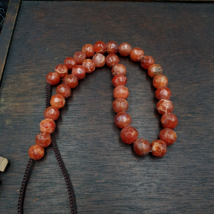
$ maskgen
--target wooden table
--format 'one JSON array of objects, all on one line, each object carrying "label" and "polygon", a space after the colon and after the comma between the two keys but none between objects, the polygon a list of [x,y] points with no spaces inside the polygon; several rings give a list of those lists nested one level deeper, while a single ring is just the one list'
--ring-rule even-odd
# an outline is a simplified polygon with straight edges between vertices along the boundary
[{"label": "wooden table", "polygon": [[[178,116],[179,124],[176,130],[178,137],[177,143],[169,147],[165,157],[159,159],[149,156],[142,158],[135,155],[131,146],[124,145],[120,139],[120,131],[113,123],[115,114],[112,109],[113,91],[110,68],[104,67],[87,76],[73,92],[61,114],[57,124],[56,136],[59,147],[74,186],[77,202],[78,213],[109,214],[175,214],[187,213],[196,214],[214,214],[214,89],[213,85],[214,75],[214,4],[168,3],[65,2],[39,2],[23,1],[20,8],[0,88],[0,155],[9,159],[10,165],[5,173],[1,173],[0,198],[0,214],[17,213],[18,193],[28,159],[28,148],[34,144],[35,135],[39,132],[39,124],[42,119],[45,106],[45,77],[48,72],[53,71],[56,65],[62,63],[65,57],[72,56],[75,51],[79,51],[85,43],[94,43],[99,40],[107,41],[114,40],[120,43],[127,41],[134,47],[141,47],[147,55],[152,55],[162,67],[169,80],[169,86],[172,91],[172,100],[175,106],[174,113]],[[45,158],[35,164],[27,190],[25,204],[25,213],[37,214],[70,213],[65,184],[51,147],[47,149]],[[121,62],[127,67],[128,87],[130,91],[128,112],[132,117],[132,125],[139,130],[139,136],[151,141],[157,139],[160,129],[160,116],[155,109],[157,101],[154,96],[155,90],[152,86],[152,81],[138,63],[131,62],[129,58],[121,58]]]}]

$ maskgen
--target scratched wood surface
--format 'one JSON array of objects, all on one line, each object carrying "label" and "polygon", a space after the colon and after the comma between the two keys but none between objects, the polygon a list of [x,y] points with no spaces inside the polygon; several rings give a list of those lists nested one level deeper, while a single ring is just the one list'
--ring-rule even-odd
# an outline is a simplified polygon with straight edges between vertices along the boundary
[{"label": "scratched wood surface", "polygon": [[[34,142],[35,135],[39,132],[39,123],[43,118],[43,112],[45,108],[45,77],[48,72],[53,71],[56,65],[62,63],[64,58],[81,49],[84,43],[94,43],[98,40],[108,41],[115,40],[119,43],[126,41],[134,47],[142,47],[146,54],[153,56],[158,64],[162,65],[165,74],[169,80],[169,86],[172,91],[172,100],[175,106],[174,113],[178,116],[179,124],[176,130],[178,137],[177,142],[168,148],[165,158],[157,159],[150,156],[143,158],[137,157],[133,152],[131,146],[125,145],[120,140],[120,131],[113,123],[115,114],[112,110],[112,96],[111,71],[106,67],[99,69],[82,80],[62,111],[58,121],[56,135],[58,144],[74,186],[79,213],[108,214],[140,214],[144,213],[159,214],[189,213],[194,214],[214,214],[214,105],[213,81],[214,77],[214,5],[208,4],[135,3],[89,2],[24,2],[21,6],[0,90],[0,155],[9,159],[10,165],[5,173],[1,173],[0,198],[0,214],[16,213],[18,193],[28,159],[28,149]],[[69,213],[69,206],[65,184],[51,147],[47,149],[45,158],[35,164],[27,190],[25,204],[25,213],[42,214]],[[129,58],[121,58],[121,63],[127,66],[128,87],[130,92],[128,113],[133,117],[132,125],[138,129],[139,135],[151,141],[157,139],[161,127],[159,123],[160,117],[155,110],[156,102],[151,80],[138,63],[131,62]]]}]

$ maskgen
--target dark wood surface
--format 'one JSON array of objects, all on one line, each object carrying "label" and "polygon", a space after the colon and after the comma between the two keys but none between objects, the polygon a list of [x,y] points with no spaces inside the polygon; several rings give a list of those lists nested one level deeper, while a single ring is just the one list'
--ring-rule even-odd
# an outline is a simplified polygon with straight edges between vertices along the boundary
[{"label": "dark wood surface", "polygon": [[[113,123],[115,114],[112,109],[112,98],[113,87],[111,82],[112,74],[106,66],[87,76],[73,92],[61,114],[60,118],[57,122],[57,141],[74,186],[79,213],[108,214],[112,213],[125,214],[157,213],[166,214],[182,213],[195,214],[214,214],[214,92],[213,88],[214,70],[214,5],[206,4],[137,3],[85,2],[22,2],[0,90],[0,155],[9,159],[10,165],[5,173],[0,174],[2,181],[0,187],[0,214],[17,213],[17,205],[18,193],[28,159],[28,148],[34,144],[35,135],[39,132],[39,123],[43,118],[43,112],[45,108],[45,77],[48,72],[53,71],[56,65],[62,63],[64,58],[80,50],[85,43],[94,43],[98,40],[124,42],[128,42],[134,47],[141,47],[147,55],[152,55],[158,64],[162,65],[165,74],[169,80],[169,86],[172,91],[172,100],[175,106],[174,113],[178,116],[179,124],[176,130],[178,137],[177,142],[168,148],[165,158],[156,159],[150,155],[144,158],[138,157],[133,153],[131,146],[125,145],[120,140],[120,131]],[[69,206],[65,184],[51,147],[47,149],[45,158],[35,164],[27,190],[25,204],[25,213],[39,214],[69,213]],[[131,62],[129,58],[121,58],[121,63],[127,66],[128,87],[130,92],[128,113],[133,117],[132,125],[138,129],[140,136],[152,141],[156,139],[161,128],[159,121],[160,117],[155,109],[157,101],[154,96],[155,91],[148,76],[138,63]]]}]

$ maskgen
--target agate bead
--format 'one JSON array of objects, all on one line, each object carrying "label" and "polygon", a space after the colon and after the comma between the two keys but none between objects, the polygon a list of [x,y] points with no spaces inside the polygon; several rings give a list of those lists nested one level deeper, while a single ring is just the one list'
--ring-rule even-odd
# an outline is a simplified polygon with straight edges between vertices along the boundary
[{"label": "agate bead", "polygon": [[94,61],[96,67],[99,68],[104,66],[105,64],[105,56],[103,54],[97,53],[93,56],[92,60]]},{"label": "agate bead", "polygon": [[172,101],[165,99],[161,99],[157,104],[157,110],[160,114],[171,113],[173,111],[174,107]]},{"label": "agate bead", "polygon": [[84,59],[86,59],[86,54],[80,51],[76,52],[75,51],[73,58],[76,60],[77,64],[77,65],[81,65],[82,64]]},{"label": "agate bead", "polygon": [[162,157],[166,154],[167,150],[167,146],[165,142],[161,140],[156,140],[152,142],[151,145],[152,155],[156,157]]},{"label": "agate bead", "polygon": [[155,94],[155,95],[158,100],[165,99],[170,99],[171,95],[171,90],[168,88],[164,86],[159,87],[156,91]]},{"label": "agate bead", "polygon": [[136,141],[138,137],[138,133],[136,129],[130,126],[128,126],[124,128],[121,131],[121,135],[120,135],[123,142],[127,144],[131,144],[135,141]]},{"label": "agate bead", "polygon": [[106,65],[111,68],[115,65],[119,63],[119,57],[115,54],[109,54],[106,58]]},{"label": "agate bead", "polygon": [[41,147],[37,145],[32,145],[34,146],[31,146],[28,152],[30,158],[34,160],[38,160],[44,157],[44,149]]},{"label": "agate bead", "polygon": [[130,53],[130,57],[132,61],[139,62],[144,55],[144,51],[142,49],[135,47],[137,48],[132,49]]},{"label": "agate bead", "polygon": [[54,85],[58,84],[60,81],[60,77],[58,73],[56,72],[49,72],[46,76],[46,80],[49,84]]},{"label": "agate bead", "polygon": [[82,52],[86,54],[86,57],[90,58],[91,57],[94,55],[94,46],[91,44],[85,44],[82,48]]},{"label": "agate bead", "polygon": [[82,66],[86,68],[86,73],[92,73],[95,69],[95,64],[93,60],[89,59],[85,59],[82,64]]},{"label": "agate bead", "polygon": [[151,65],[148,69],[148,75],[152,78],[153,78],[158,75],[163,73],[163,70],[161,66],[157,64],[155,64]]},{"label": "agate bead", "polygon": [[151,146],[148,140],[147,140],[143,138],[139,138],[141,139],[137,139],[134,143],[133,146],[135,153],[139,156],[144,156],[148,154],[151,150]]},{"label": "agate bead", "polygon": [[167,86],[168,84],[168,78],[164,75],[160,74],[160,75],[155,76],[153,80],[153,86],[157,89],[162,86]]},{"label": "agate bead", "polygon": [[56,125],[54,121],[55,120],[49,119],[51,118],[47,118],[43,120],[40,122],[40,130],[41,132],[45,132],[49,134],[52,134],[54,131],[56,127]]},{"label": "agate bead", "polygon": [[113,109],[116,113],[125,112],[129,109],[128,108],[129,104],[128,103],[125,99],[121,98],[116,98],[118,99],[114,100],[113,105]]},{"label": "agate bead", "polygon": [[115,88],[116,87],[119,85],[125,85],[127,81],[127,77],[123,75],[115,75],[112,80],[112,82]]},{"label": "agate bead", "polygon": [[107,43],[106,48],[108,54],[116,54],[118,52],[119,48],[118,44],[116,43],[118,42],[112,41],[111,41]]},{"label": "agate bead", "polygon": [[172,129],[166,128],[162,130],[161,130],[159,134],[159,138],[165,142],[167,146],[171,145],[176,141],[177,137],[176,132],[175,133]]},{"label": "agate bead", "polygon": [[152,65],[156,62],[155,61],[152,56],[149,56],[145,55],[141,60],[141,67],[145,69],[147,69]]},{"label": "agate bead", "polygon": [[80,65],[77,65],[73,67],[72,71],[72,75],[76,76],[79,80],[84,78],[86,74],[86,68],[84,66]]},{"label": "agate bead", "polygon": [[175,115],[172,113],[165,113],[167,114],[163,114],[161,118],[161,122],[163,127],[166,128],[174,129],[178,124],[178,120],[176,116],[177,115]]},{"label": "agate bead", "polygon": [[71,90],[69,86],[66,84],[61,84],[57,86],[56,91],[57,94],[61,94],[64,98],[68,98],[71,94]]},{"label": "agate bead", "polygon": [[132,49],[132,47],[129,43],[123,42],[125,43],[120,44],[119,48],[119,52],[121,56],[128,56],[130,53]]},{"label": "agate bead", "polygon": [[72,69],[77,63],[75,59],[71,57],[67,57],[64,61],[65,66],[70,70],[72,70]]},{"label": "agate bead", "polygon": [[71,74],[68,75],[67,74],[63,80],[63,82],[69,86],[70,88],[74,88],[77,87],[78,83],[78,78],[75,76]]},{"label": "agate bead", "polygon": [[57,65],[55,69],[55,73],[56,71],[62,79],[63,78],[68,74],[68,67],[67,69],[66,65],[62,64],[58,65]]},{"label": "agate bead", "polygon": [[49,118],[53,120],[57,120],[60,114],[59,110],[55,107],[51,106],[47,108],[46,108],[44,112],[44,116],[45,118]]},{"label": "agate bead", "polygon": [[129,95],[129,91],[128,88],[122,85],[120,85],[116,87],[113,92],[113,95],[115,99],[120,98],[126,99]]},{"label": "agate bead", "polygon": [[94,46],[94,51],[97,53],[104,54],[106,51],[106,45],[103,41],[99,41],[95,43]]},{"label": "agate bead", "polygon": [[53,95],[51,98],[50,102],[51,106],[55,107],[59,109],[64,107],[65,103],[65,98],[60,94],[55,94],[57,95]]},{"label": "agate bead", "polygon": [[35,140],[37,145],[43,148],[44,148],[48,147],[51,143],[52,139],[51,141],[51,135],[47,133],[43,132],[36,135],[36,140]]},{"label": "agate bead", "polygon": [[115,117],[114,119],[115,123],[116,126],[122,129],[123,128],[130,125],[132,120],[129,114],[125,113],[121,113],[123,112],[119,113],[115,116]]},{"label": "agate bead", "polygon": [[122,64],[117,64],[113,66],[111,70],[113,76],[121,74],[121,75],[125,75],[127,71],[125,66]]}]

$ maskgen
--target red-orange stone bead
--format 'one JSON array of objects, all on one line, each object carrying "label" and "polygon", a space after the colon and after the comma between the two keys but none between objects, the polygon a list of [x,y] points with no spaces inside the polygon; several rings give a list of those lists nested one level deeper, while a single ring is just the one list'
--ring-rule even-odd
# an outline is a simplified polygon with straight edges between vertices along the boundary
[{"label": "red-orange stone bead", "polygon": [[118,42],[112,41],[111,41],[107,43],[106,48],[108,54],[116,54],[118,52],[119,48],[118,44],[116,43]]},{"label": "red-orange stone bead", "polygon": [[82,66],[86,68],[86,73],[92,73],[95,69],[95,64],[93,60],[89,59],[85,59],[82,64]]},{"label": "red-orange stone bead", "polygon": [[145,69],[147,69],[152,65],[156,62],[155,61],[152,56],[145,55],[141,60],[141,67]]},{"label": "red-orange stone bead", "polygon": [[116,113],[125,112],[128,110],[128,106],[129,106],[128,102],[124,99],[123,98],[119,98],[115,100],[114,100],[113,104],[113,108]]},{"label": "red-orange stone bead", "polygon": [[66,65],[62,64],[58,65],[57,65],[55,69],[55,73],[56,71],[62,79],[63,78],[68,74],[68,67],[67,69]]},{"label": "red-orange stone bead", "polygon": [[45,118],[49,118],[53,120],[57,120],[60,114],[59,110],[56,108],[52,106],[51,106],[47,108],[46,108],[44,112],[44,116]]},{"label": "red-orange stone bead", "polygon": [[65,98],[60,94],[55,94],[57,95],[53,95],[51,98],[50,102],[51,106],[55,107],[59,109],[64,107],[65,103]]},{"label": "red-orange stone bead", "polygon": [[172,129],[166,128],[162,130],[161,130],[159,134],[159,138],[165,142],[167,146],[171,145],[176,141],[177,137],[176,132],[175,133]]},{"label": "red-orange stone bead", "polygon": [[167,114],[163,114],[161,118],[161,122],[163,127],[166,128],[174,129],[178,124],[178,120],[176,116],[177,115],[175,115],[172,113],[165,113]]},{"label": "red-orange stone bead", "polygon": [[50,134],[43,132],[36,135],[36,144],[41,147],[44,148],[48,147],[50,145],[52,140],[51,141],[51,137]]},{"label": "red-orange stone bead", "polygon": [[69,86],[70,88],[74,88],[77,87],[78,83],[78,78],[75,76],[71,74],[68,75],[67,74],[63,80],[63,82]]},{"label": "red-orange stone bead", "polygon": [[97,53],[93,56],[92,60],[94,61],[96,67],[99,68],[104,66],[105,64],[105,56],[103,54]]},{"label": "red-orange stone bead", "polygon": [[164,86],[159,87],[156,91],[155,94],[155,95],[158,100],[165,99],[170,99],[171,95],[171,90],[168,88]]},{"label": "red-orange stone bead", "polygon": [[38,160],[44,157],[44,149],[41,147],[37,145],[32,145],[34,146],[31,146],[28,152],[30,158],[34,160]]},{"label": "red-orange stone bead", "polygon": [[164,99],[161,99],[157,104],[157,110],[160,114],[171,113],[173,111],[174,107],[172,101]]},{"label": "red-orange stone bead", "polygon": [[97,53],[104,54],[106,51],[106,45],[103,41],[99,41],[95,43],[94,46],[94,51]]},{"label": "red-orange stone bead", "polygon": [[123,128],[130,125],[132,120],[129,114],[125,113],[121,113],[123,112],[119,113],[115,116],[114,121],[115,121],[115,125],[120,128]]},{"label": "red-orange stone bead", "polygon": [[123,142],[127,144],[131,144],[135,141],[136,141],[138,137],[138,133],[136,129],[130,126],[128,126],[124,128],[121,131],[121,135],[120,135]]},{"label": "red-orange stone bead", "polygon": [[86,54],[80,51],[76,52],[75,51],[73,58],[76,60],[77,64],[77,65],[81,65],[82,64],[84,59],[86,59]]},{"label": "red-orange stone bead", "polygon": [[163,73],[163,70],[161,66],[157,64],[155,64],[151,65],[148,69],[148,75],[152,78],[153,78],[158,75]]},{"label": "red-orange stone bead", "polygon": [[135,47],[137,48],[132,49],[130,53],[130,57],[132,61],[139,62],[144,55],[144,51],[142,49]]},{"label": "red-orange stone bead", "polygon": [[72,74],[78,78],[79,79],[83,79],[85,77],[86,73],[86,68],[84,66],[80,65],[75,65],[77,66],[74,66],[72,70]]},{"label": "red-orange stone bead", "polygon": [[119,48],[119,52],[121,56],[128,56],[130,53],[132,49],[132,47],[129,43],[123,42],[125,43],[120,44]]},{"label": "red-orange stone bead", "polygon": [[115,75],[112,80],[112,82],[115,88],[116,87],[119,85],[125,85],[127,81],[127,77],[123,75]]},{"label": "red-orange stone bead", "polygon": [[115,54],[109,54],[106,58],[106,65],[111,68],[115,65],[119,63],[119,57]]},{"label": "red-orange stone bead", "polygon": [[46,80],[49,84],[54,85],[58,84],[60,81],[60,77],[58,73],[54,72],[49,72],[46,76]]},{"label": "red-orange stone bead", "polygon": [[143,138],[139,138],[141,139],[137,139],[134,143],[133,147],[136,154],[140,156],[144,156],[148,154],[151,150],[151,146],[148,140],[147,140]]},{"label": "red-orange stone bead", "polygon": [[116,87],[113,92],[113,95],[115,99],[120,98],[126,99],[129,95],[129,91],[128,88],[122,85],[120,85]]},{"label": "red-orange stone bead", "polygon": [[72,69],[77,63],[75,59],[71,57],[67,57],[64,61],[65,66],[70,70],[72,70]]},{"label": "red-orange stone bead", "polygon": [[47,118],[43,120],[40,122],[40,131],[43,132],[47,132],[45,133],[51,134],[53,133],[56,127],[56,125],[54,121],[54,120]]},{"label": "red-orange stone bead", "polygon": [[160,74],[160,75],[155,76],[153,80],[153,85],[156,89],[162,86],[167,86],[168,84],[168,78],[164,75]]},{"label": "red-orange stone bead", "polygon": [[125,75],[127,71],[125,66],[122,64],[117,64],[113,66],[111,70],[113,76],[121,74],[121,75]]},{"label": "red-orange stone bead", "polygon": [[156,140],[151,143],[152,155],[156,157],[162,157],[166,154],[167,150],[167,146],[165,142],[161,140]]},{"label": "red-orange stone bead", "polygon": [[71,90],[69,86],[66,84],[61,84],[57,86],[56,91],[57,94],[61,94],[64,98],[68,98],[71,94]]},{"label": "red-orange stone bead", "polygon": [[86,57],[90,58],[91,57],[94,55],[94,46],[91,44],[85,44],[82,48],[82,52],[86,54]]}]

